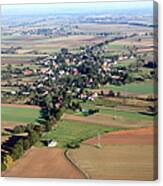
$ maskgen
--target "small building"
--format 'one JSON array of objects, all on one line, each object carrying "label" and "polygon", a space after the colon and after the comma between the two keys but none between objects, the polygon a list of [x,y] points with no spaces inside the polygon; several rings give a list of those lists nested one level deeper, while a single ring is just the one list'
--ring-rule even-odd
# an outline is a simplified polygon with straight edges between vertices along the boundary
[{"label": "small building", "polygon": [[32,75],[34,73],[32,72],[34,71],[30,70],[27,69],[23,71],[23,74],[26,75]]},{"label": "small building", "polygon": [[53,140],[55,139],[50,139],[48,140],[47,140],[45,144],[49,147],[55,147],[57,145],[57,141]]}]

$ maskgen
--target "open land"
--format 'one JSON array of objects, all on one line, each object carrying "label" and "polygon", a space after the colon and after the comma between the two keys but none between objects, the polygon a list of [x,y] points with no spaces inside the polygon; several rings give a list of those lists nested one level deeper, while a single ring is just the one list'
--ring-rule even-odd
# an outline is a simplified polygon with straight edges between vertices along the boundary
[{"label": "open land", "polygon": [[35,177],[44,178],[64,178],[83,179],[84,175],[74,166],[65,158],[64,153],[64,149],[54,148],[48,149],[50,148],[38,148],[34,147],[27,151],[25,155],[19,160],[17,160],[14,164],[8,171],[4,172],[3,176],[8,177],[30,177],[37,178]]}]

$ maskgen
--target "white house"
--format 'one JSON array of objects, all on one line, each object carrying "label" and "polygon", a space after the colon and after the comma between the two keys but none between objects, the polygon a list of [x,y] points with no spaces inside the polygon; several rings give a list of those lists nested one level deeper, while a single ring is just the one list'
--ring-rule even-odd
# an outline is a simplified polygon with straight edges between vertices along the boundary
[{"label": "white house", "polygon": [[56,141],[52,139],[51,139],[47,141],[47,146],[50,147],[55,147],[57,145],[57,141]]}]

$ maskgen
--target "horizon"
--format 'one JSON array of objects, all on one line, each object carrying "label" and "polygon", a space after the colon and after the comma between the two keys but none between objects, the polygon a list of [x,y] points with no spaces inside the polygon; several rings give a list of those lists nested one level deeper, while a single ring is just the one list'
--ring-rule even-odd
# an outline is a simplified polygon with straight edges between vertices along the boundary
[{"label": "horizon", "polygon": [[31,4],[26,4],[6,5],[2,5],[1,8],[1,15],[6,16],[14,16],[27,15],[27,16],[55,14],[102,14],[109,13],[111,14],[116,12],[117,13],[124,13],[120,11],[128,11],[125,13],[131,12],[132,14],[136,13],[136,10],[140,10],[141,11],[136,14],[142,13],[142,11],[146,13],[152,13],[153,9],[153,1],[149,0],[150,1],[143,1],[139,2],[135,1],[129,2],[112,2],[97,2],[95,3],[91,2],[71,3],[59,3]]}]

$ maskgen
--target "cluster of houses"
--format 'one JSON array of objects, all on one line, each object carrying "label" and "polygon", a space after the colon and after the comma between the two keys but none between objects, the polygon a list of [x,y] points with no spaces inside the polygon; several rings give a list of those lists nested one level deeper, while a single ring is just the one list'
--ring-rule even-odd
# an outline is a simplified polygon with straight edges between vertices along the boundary
[{"label": "cluster of houses", "polygon": [[[75,86],[78,88],[95,88],[99,86],[101,82],[101,79],[105,79],[105,83],[110,83],[112,84],[118,82],[124,83],[128,75],[128,70],[126,67],[114,66],[120,61],[134,58],[134,55],[130,53],[121,55],[117,55],[108,57],[104,57],[101,48],[102,47],[111,40],[107,41],[90,46],[81,47],[80,53],[74,54],[69,52],[67,48],[62,48],[60,52],[56,54],[46,57],[40,57],[35,63],[35,65],[39,65],[37,69],[23,68],[15,68],[10,75],[11,78],[21,78],[24,76],[37,76],[36,80],[33,82],[14,81],[6,84],[6,86],[14,87],[18,87],[18,91],[13,91],[6,93],[13,95],[27,96],[34,92],[35,94],[40,92],[42,96],[46,96],[52,90],[58,89],[62,88],[62,85],[66,83],[63,79],[67,79],[67,91],[71,91],[72,95],[75,94],[77,98],[84,99],[93,100],[95,95],[84,95],[82,91],[77,92],[73,92],[70,88]],[[119,39],[123,39],[125,37],[115,38],[110,41],[115,41]],[[151,59],[144,64],[150,66]],[[132,35],[127,37],[134,37]]]}]

